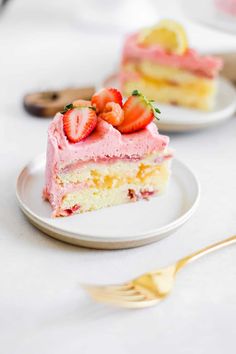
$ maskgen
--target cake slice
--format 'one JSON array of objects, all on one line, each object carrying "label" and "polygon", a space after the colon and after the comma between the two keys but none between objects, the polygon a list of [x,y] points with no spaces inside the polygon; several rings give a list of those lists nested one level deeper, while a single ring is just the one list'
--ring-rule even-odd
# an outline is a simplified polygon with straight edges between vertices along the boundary
[{"label": "cake slice", "polygon": [[44,195],[45,199],[49,201],[53,210],[53,216],[63,216],[95,210],[102,208],[149,198],[164,192],[169,176],[169,162],[171,158],[171,154],[168,149],[169,138],[159,134],[156,125],[152,122],[156,113],[151,103],[146,100],[137,90],[123,105],[120,94],[116,89],[104,89],[94,95],[91,102],[79,100],[68,106],[64,112],[57,114],[49,126]]},{"label": "cake slice", "polygon": [[219,11],[220,15],[225,15],[225,14],[230,16],[229,19],[232,15],[232,18],[233,20],[235,16],[236,18],[236,0],[214,0],[214,3],[217,10]]},{"label": "cake slice", "polygon": [[222,60],[219,58],[201,55],[195,50],[188,47],[188,40],[184,29],[179,23],[169,20],[162,20],[154,27],[142,30],[139,32],[128,36],[124,44],[120,74],[120,84],[123,94],[127,96],[135,89],[139,90],[150,99],[163,103],[178,105],[205,110],[210,110],[213,108],[217,85],[216,79],[222,66]]}]

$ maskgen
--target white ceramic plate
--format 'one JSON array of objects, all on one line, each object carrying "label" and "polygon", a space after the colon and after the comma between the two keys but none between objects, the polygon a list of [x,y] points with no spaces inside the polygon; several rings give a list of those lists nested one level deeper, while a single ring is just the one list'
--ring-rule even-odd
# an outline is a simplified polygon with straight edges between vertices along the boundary
[{"label": "white ceramic plate", "polygon": [[[206,112],[195,109],[189,109],[178,106],[157,103],[161,113],[160,119],[157,124],[159,129],[163,131],[172,132],[190,131],[209,127],[228,119],[236,112],[236,91],[233,85],[227,80],[219,77],[218,84],[218,88],[215,107],[212,111]],[[116,73],[103,81],[97,88],[106,87],[119,87],[118,79]]]},{"label": "white ceramic plate", "polygon": [[68,217],[50,218],[51,211],[50,204],[42,200],[42,192],[44,180],[45,159],[42,154],[30,162],[21,172],[17,180],[16,193],[21,208],[30,221],[39,229],[53,237],[66,242],[87,247],[109,249],[127,248],[134,247],[156,241],[171,233],[186,222],[192,215],[198,205],[199,197],[199,185],[197,179],[185,164],[175,158],[172,165],[172,174],[168,190],[164,195],[152,198],[150,201],[143,201],[113,207]]}]

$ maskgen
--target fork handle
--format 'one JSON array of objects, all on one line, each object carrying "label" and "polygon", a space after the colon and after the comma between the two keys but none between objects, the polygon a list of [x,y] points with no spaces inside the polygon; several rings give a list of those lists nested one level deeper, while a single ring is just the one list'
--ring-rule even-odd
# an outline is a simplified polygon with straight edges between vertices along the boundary
[{"label": "fork handle", "polygon": [[177,271],[179,270],[187,264],[198,259],[199,258],[207,254],[215,251],[222,248],[230,245],[234,243],[236,243],[236,237],[235,235],[231,237],[230,237],[218,242],[208,246],[185,257],[177,261],[176,270]]}]

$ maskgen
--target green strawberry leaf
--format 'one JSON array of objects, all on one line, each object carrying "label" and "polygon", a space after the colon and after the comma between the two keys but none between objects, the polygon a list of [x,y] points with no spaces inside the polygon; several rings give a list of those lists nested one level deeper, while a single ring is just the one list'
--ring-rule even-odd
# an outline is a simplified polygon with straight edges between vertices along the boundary
[{"label": "green strawberry leaf", "polygon": [[132,95],[133,96],[141,96],[141,93],[136,89],[137,90],[133,90]]},{"label": "green strawberry leaf", "polygon": [[64,110],[59,113],[64,114],[69,110],[70,110],[74,108],[72,103],[68,104],[64,107]]}]

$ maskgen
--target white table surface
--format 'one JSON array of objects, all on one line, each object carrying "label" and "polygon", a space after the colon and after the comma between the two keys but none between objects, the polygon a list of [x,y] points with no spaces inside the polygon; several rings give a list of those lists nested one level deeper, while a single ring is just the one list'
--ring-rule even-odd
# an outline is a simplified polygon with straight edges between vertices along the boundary
[{"label": "white table surface", "polygon": [[[194,169],[201,183],[202,193],[200,205],[196,213],[186,225],[170,237],[158,243],[136,249],[116,251],[99,251],[79,248],[65,244],[50,238],[31,226],[18,208],[15,196],[15,181],[20,170],[31,158],[45,150],[48,121],[27,115],[22,108],[22,97],[27,91],[95,83],[113,70],[116,64],[123,37],[82,31],[70,17],[74,13],[68,1],[60,5],[53,15],[53,5],[46,2],[19,1],[13,1],[0,19],[0,159],[1,163],[0,184],[1,188],[0,211],[0,352],[4,354],[49,354],[53,353],[82,354],[99,352],[116,354],[144,353],[207,354],[235,353],[236,319],[236,247],[232,246],[191,265],[179,274],[173,294],[157,307],[138,311],[121,310],[92,302],[79,287],[80,281],[105,283],[122,281],[148,270],[165,265],[198,248],[236,233],[236,117],[223,124],[210,129],[188,134],[171,135],[171,146],[176,150],[176,154]],[[198,47],[217,49],[217,45],[229,47],[235,43],[235,38],[190,24],[191,37]]]}]

